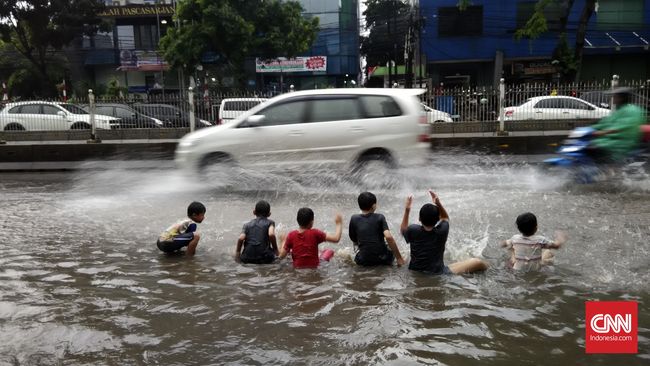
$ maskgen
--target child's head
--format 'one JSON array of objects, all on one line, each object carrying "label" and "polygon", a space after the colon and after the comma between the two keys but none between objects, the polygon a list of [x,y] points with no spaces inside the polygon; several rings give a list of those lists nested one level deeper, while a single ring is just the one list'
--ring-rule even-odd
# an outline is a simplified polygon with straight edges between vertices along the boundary
[{"label": "child's head", "polygon": [[271,213],[270,209],[270,205],[267,201],[263,200],[261,200],[256,203],[254,211],[254,215],[260,217],[269,217]]},{"label": "child's head", "polygon": [[522,214],[517,217],[516,222],[518,228],[521,233],[526,236],[530,236],[536,233],[537,229],[537,220],[535,215],[529,212]]},{"label": "child's head", "polygon": [[199,223],[203,221],[205,212],[206,212],[206,208],[202,203],[195,201],[191,203],[190,204],[187,209],[187,216],[193,220],[194,221]]},{"label": "child's head", "polygon": [[297,221],[300,227],[303,228],[311,228],[313,224],[314,218],[314,211],[309,208],[305,207],[298,209],[297,216]]},{"label": "child's head", "polygon": [[434,226],[438,222],[439,218],[439,212],[438,207],[430,203],[427,203],[421,207],[419,214],[419,219],[422,225],[429,227]]},{"label": "child's head", "polygon": [[363,211],[369,211],[377,207],[375,206],[377,202],[376,196],[373,193],[369,192],[363,192],[358,196],[358,200],[359,208]]}]

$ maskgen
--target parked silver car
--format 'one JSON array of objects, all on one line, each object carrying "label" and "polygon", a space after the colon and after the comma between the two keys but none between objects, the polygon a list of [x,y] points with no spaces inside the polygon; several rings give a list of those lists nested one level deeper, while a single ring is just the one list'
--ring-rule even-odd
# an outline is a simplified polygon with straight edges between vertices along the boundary
[{"label": "parked silver car", "polygon": [[[91,129],[90,115],[80,107],[73,104],[56,102],[38,101],[26,101],[22,102],[8,103],[0,112],[0,129],[7,131],[12,130],[18,131],[23,130],[27,131],[50,130]],[[119,125],[118,119],[110,116],[100,115],[95,115],[95,126],[99,129],[110,129],[114,126]]]}]

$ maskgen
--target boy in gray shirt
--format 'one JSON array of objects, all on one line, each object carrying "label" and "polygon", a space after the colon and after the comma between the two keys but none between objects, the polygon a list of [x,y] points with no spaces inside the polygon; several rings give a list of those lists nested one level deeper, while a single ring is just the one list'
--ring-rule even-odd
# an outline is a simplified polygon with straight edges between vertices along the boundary
[{"label": "boy in gray shirt", "polygon": [[237,242],[235,257],[237,261],[244,263],[261,264],[265,264],[272,263],[278,254],[277,242],[275,232],[275,222],[267,218],[271,215],[270,205],[267,201],[261,200],[256,205],[253,213],[256,217],[244,225]]}]

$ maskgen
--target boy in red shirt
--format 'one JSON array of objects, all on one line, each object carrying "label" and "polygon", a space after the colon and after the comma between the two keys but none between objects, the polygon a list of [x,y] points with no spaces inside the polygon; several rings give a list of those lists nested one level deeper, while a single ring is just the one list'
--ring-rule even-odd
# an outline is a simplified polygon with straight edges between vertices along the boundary
[{"label": "boy in red shirt", "polygon": [[281,259],[285,258],[291,252],[294,268],[317,268],[319,264],[318,244],[325,242],[339,243],[342,232],[342,216],[338,213],[335,218],[336,230],[334,235],[328,234],[320,230],[312,228],[314,221],[314,212],[309,208],[304,208],[298,209],[297,220],[300,227],[298,230],[291,231],[286,237],[283,242],[279,257]]}]

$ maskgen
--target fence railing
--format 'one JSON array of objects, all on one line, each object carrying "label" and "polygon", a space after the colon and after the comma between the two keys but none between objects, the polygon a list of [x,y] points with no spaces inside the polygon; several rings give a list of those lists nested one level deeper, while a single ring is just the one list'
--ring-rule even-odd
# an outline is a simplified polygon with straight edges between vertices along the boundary
[{"label": "fence railing", "polygon": [[[227,122],[274,95],[254,92],[222,93],[190,92],[179,94],[151,95],[146,98],[94,96],[91,92],[86,96],[63,103],[59,100],[46,100],[11,102],[6,100],[0,113],[0,140],[25,140],[29,135],[33,140],[78,139],[81,135],[93,140],[98,136],[123,139],[127,136],[143,136],[140,138],[177,138],[192,130]],[[536,129],[540,131],[569,129],[578,124],[585,124],[608,115],[612,107],[612,97],[609,91],[618,86],[626,86],[632,89],[632,102],[650,111],[650,80],[623,82],[615,76],[609,81],[575,83],[571,84],[541,83],[509,85],[502,82],[499,88],[481,87],[434,88],[421,96],[422,103],[434,109],[426,112],[430,115],[428,120],[434,124],[434,131],[455,133],[470,132],[498,132]]]}]

